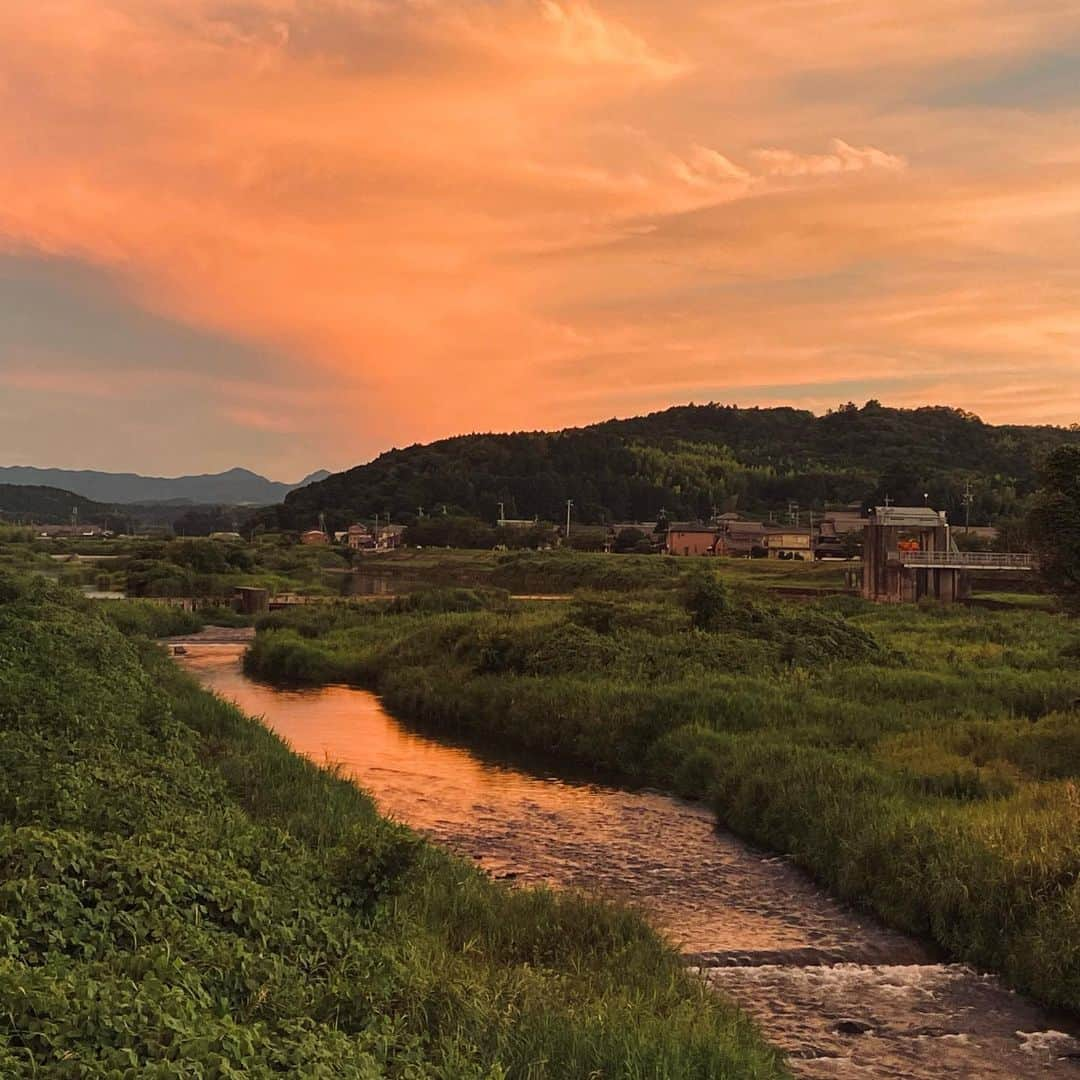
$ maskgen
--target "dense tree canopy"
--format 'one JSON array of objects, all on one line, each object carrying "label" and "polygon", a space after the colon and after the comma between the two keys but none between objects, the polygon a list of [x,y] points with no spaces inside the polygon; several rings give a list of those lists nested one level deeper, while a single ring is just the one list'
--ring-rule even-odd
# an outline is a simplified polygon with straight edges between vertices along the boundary
[{"label": "dense tree canopy", "polygon": [[822,416],[790,408],[748,409],[711,404],[681,406],[647,416],[555,432],[469,435],[387,452],[375,460],[289,494],[283,506],[266,515],[267,523],[306,529],[324,512],[333,527],[376,516],[410,520],[422,506],[427,514],[469,515],[494,523],[501,503],[507,517],[563,521],[567,499],[574,499],[574,519],[583,523],[653,521],[664,511],[673,520],[706,518],[714,511],[784,511],[792,500],[805,509],[858,502],[867,505],[888,496],[895,502],[928,502],[962,520],[965,484],[971,484],[971,523],[983,523],[1016,513],[1036,486],[1036,461],[1061,444],[1080,445],[1080,429],[988,425],[969,413],[949,408],[890,409],[872,400],[860,408],[850,403]]},{"label": "dense tree canopy", "polygon": [[1040,556],[1042,574],[1048,585],[1071,609],[1080,610],[1080,445],[1061,446],[1048,456],[1041,472],[1042,486],[1036,497],[1029,524],[1031,541]]},{"label": "dense tree canopy", "polygon": [[0,484],[0,521],[5,518],[48,523],[58,523],[70,521],[73,511],[78,512],[79,520],[85,522],[99,522],[107,516],[110,508],[66,490],[43,486]]}]

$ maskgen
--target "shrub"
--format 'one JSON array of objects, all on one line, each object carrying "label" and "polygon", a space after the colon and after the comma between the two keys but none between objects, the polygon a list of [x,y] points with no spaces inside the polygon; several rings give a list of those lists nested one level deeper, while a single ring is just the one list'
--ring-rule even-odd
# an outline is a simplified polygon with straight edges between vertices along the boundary
[{"label": "shrub", "polygon": [[696,628],[707,631],[719,630],[731,608],[726,586],[713,576],[701,576],[692,580],[685,590],[684,603]]},{"label": "shrub", "polygon": [[420,851],[420,841],[414,832],[380,819],[372,825],[354,826],[343,836],[337,852],[330,859],[331,877],[352,904],[365,911],[373,910],[379,903],[401,889],[406,875],[416,865]]}]

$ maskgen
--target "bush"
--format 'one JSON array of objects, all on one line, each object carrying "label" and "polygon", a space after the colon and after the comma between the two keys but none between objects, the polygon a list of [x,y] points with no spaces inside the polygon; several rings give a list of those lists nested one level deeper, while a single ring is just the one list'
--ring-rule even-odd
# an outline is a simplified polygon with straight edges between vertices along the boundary
[{"label": "bush", "polygon": [[684,602],[686,608],[690,615],[695,628],[707,631],[719,630],[731,607],[726,586],[714,577],[703,575],[692,580],[686,588]]},{"label": "bush", "polygon": [[101,613],[124,634],[160,638],[197,632],[204,626],[203,619],[199,614],[169,605],[135,600],[120,601],[106,600],[99,602]]},{"label": "bush", "polygon": [[384,821],[378,821],[372,826],[354,826],[343,836],[338,851],[330,859],[331,877],[352,904],[365,911],[371,911],[381,902],[402,889],[406,874],[415,867],[420,853],[420,841],[414,832]]}]

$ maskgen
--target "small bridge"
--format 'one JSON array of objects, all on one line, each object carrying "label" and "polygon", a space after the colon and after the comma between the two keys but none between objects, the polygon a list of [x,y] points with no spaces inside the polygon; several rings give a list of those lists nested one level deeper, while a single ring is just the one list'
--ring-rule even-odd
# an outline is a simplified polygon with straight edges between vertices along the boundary
[{"label": "small bridge", "polygon": [[900,563],[905,566],[924,568],[953,569],[968,569],[984,571],[999,570],[1036,570],[1038,566],[1035,556],[1024,553],[970,552],[948,550],[931,550],[909,551],[900,550],[898,555]]}]

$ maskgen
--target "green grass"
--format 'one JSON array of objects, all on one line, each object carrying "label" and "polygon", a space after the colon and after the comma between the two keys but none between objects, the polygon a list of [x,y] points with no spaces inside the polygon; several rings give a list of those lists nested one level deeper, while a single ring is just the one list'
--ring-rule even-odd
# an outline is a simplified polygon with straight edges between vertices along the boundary
[{"label": "green grass", "polygon": [[996,605],[1012,607],[1021,607],[1049,611],[1055,610],[1057,606],[1055,598],[1048,594],[1036,592],[1020,592],[981,590],[972,592],[972,601],[989,601]]},{"label": "green grass", "polygon": [[394,712],[437,729],[492,738],[604,769],[712,803],[722,822],[748,838],[791,856],[837,893],[901,928],[936,941],[951,955],[1001,972],[1015,985],[1050,1003],[1080,1011],[1080,627],[1060,615],[1036,609],[971,610],[960,607],[876,607],[846,595],[795,604],[708,585],[688,595],[680,577],[666,593],[580,595],[571,603],[434,614],[340,607],[300,625],[286,618],[265,626],[245,660],[254,675],[304,682],[350,682],[376,688]]},{"label": "green grass", "polygon": [[633,912],[568,894],[509,890],[377,816],[368,797],[341,776],[298,757],[263,726],[200,689],[141,634],[157,625],[127,620],[123,636],[108,612],[48,583],[0,576],[0,1016],[0,1074],[57,1077],[384,1077],[494,1080],[560,1078],[763,1078],[784,1075],[776,1056],[737,1012],[684,972],[678,958]]},{"label": "green grass", "polygon": [[565,550],[500,552],[438,549],[405,549],[361,559],[355,565],[362,574],[415,584],[472,586],[491,585],[521,594],[562,593],[582,588],[635,592],[668,589],[706,569],[732,584],[747,584],[772,589],[792,588],[809,591],[827,591],[843,589],[845,562],[805,563],[763,559],[696,558],[579,552]]}]

